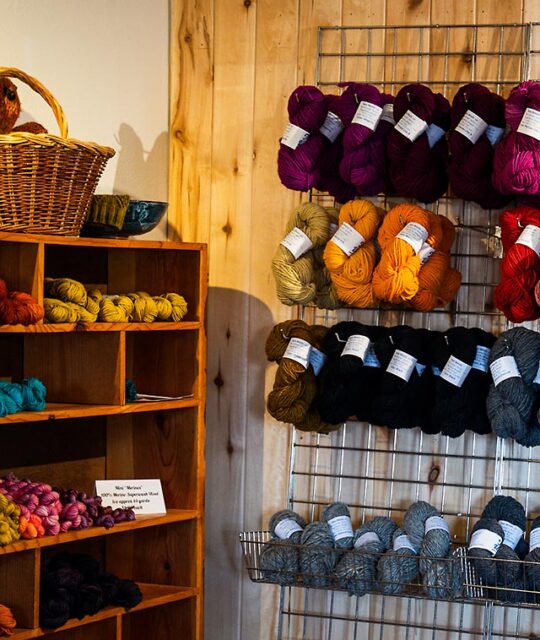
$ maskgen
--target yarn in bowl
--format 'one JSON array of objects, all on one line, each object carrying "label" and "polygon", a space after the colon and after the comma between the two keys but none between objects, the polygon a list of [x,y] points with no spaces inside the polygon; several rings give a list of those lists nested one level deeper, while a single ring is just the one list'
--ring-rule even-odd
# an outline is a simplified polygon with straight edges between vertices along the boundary
[{"label": "yarn in bowl", "polygon": [[92,223],[86,223],[83,228],[81,235],[89,237],[126,237],[145,234],[157,227],[168,209],[168,203],[159,201],[134,200],[130,200],[123,222],[122,227],[119,229],[112,226]]}]

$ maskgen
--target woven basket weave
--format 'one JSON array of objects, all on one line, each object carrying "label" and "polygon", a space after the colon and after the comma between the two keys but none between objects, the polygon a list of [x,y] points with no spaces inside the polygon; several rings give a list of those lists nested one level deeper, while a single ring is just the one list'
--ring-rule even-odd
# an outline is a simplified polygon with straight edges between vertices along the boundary
[{"label": "woven basket weave", "polygon": [[52,94],[36,79],[17,69],[0,67],[0,77],[16,78],[24,82],[41,96],[51,108],[58,124],[60,135],[16,132],[0,136],[0,231],[69,235],[78,235],[85,219],[93,193],[107,161],[116,153],[112,148],[68,138],[68,127],[63,110]]}]

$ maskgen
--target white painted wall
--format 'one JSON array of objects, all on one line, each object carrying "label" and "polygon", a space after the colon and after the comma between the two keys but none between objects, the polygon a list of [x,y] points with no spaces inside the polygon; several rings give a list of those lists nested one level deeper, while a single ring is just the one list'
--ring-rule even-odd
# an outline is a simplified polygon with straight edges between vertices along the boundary
[{"label": "white painted wall", "polygon": [[[168,171],[168,118],[169,0],[1,0],[2,17],[0,21],[0,66],[14,66],[39,79],[57,98],[66,112],[71,136],[85,140],[92,140],[116,149],[117,155],[110,161],[98,187],[100,193],[128,193],[132,198],[167,201]],[[37,120],[56,134],[53,116],[45,103],[30,90],[25,90],[17,80],[26,119]],[[157,237],[165,235],[166,221],[161,228],[150,235]]]}]

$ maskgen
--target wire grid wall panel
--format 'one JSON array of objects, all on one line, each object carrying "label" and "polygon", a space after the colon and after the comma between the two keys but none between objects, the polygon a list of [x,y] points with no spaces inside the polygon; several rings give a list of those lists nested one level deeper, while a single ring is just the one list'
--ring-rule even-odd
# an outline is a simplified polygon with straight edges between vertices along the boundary
[{"label": "wire grid wall panel", "polygon": [[[416,500],[427,500],[446,516],[456,544],[465,544],[480,513],[495,492],[514,496],[525,506],[529,519],[540,513],[540,454],[511,442],[467,431],[460,439],[427,435],[416,429],[396,431],[351,421],[329,436],[294,431],[291,444],[289,505],[309,520],[318,520],[323,506],[337,499],[348,503],[355,526],[377,515],[387,515],[401,522],[407,507]],[[320,27],[318,36],[317,81],[328,92],[344,81],[370,82],[394,94],[406,83],[420,81],[451,99],[461,85],[475,80],[506,96],[514,84],[529,77],[531,62],[536,58],[539,24],[465,25],[402,27]],[[281,589],[278,640],[422,640],[532,638],[540,625],[540,611],[518,605],[480,604],[377,595],[354,598],[340,592],[285,587]],[[499,279],[500,246],[497,211],[486,212],[475,205],[445,197],[428,208],[453,220],[457,233],[453,251],[454,266],[462,272],[463,283],[451,308],[425,313],[393,308],[326,311],[306,307],[298,312],[306,321],[331,326],[339,321],[353,319],[369,324],[402,324],[442,331],[452,326],[477,326],[497,334],[512,326],[493,305],[492,292]],[[326,205],[333,201],[326,196],[314,194],[314,198]],[[398,199],[380,199],[386,209],[397,203]],[[538,329],[537,323],[527,323],[529,328]]]}]

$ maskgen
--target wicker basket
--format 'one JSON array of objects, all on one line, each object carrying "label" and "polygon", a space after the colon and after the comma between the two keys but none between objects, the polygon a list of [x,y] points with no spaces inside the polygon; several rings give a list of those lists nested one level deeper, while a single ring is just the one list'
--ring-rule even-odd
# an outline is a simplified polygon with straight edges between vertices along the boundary
[{"label": "wicker basket", "polygon": [[113,149],[90,142],[84,142],[68,138],[68,127],[63,110],[52,94],[37,80],[17,69],[0,67],[0,77],[16,78],[24,82],[44,98],[54,113],[61,136],[16,132],[0,136],[0,231],[36,233],[77,236],[84,222],[91,198],[108,159],[116,153]]}]

